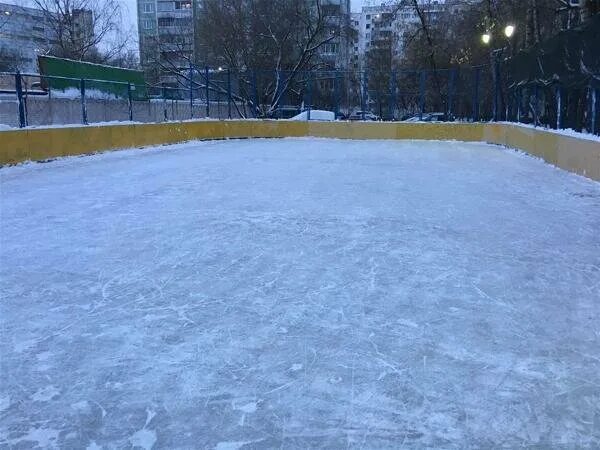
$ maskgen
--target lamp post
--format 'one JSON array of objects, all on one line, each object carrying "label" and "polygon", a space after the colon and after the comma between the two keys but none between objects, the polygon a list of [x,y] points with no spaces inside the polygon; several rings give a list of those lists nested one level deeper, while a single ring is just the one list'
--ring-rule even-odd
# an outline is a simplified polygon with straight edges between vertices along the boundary
[{"label": "lamp post", "polygon": [[[504,46],[491,50],[490,57],[492,65],[494,84],[493,113],[493,120],[498,122],[500,105],[502,100],[500,70],[500,62],[502,54],[506,47],[510,47],[510,40],[513,36],[517,28],[513,24],[509,24],[504,27],[503,32],[506,41]],[[484,45],[490,45],[492,42],[492,32],[488,30],[482,34],[481,39]]]}]

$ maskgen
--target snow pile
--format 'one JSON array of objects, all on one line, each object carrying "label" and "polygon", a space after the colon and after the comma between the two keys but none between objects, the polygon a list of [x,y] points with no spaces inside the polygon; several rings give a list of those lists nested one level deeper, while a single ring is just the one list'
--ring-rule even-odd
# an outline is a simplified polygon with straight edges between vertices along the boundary
[{"label": "snow pile", "polygon": [[[125,99],[114,94],[102,91],[95,89],[86,89],[85,94],[86,98],[92,99],[107,100],[125,100]],[[68,88],[64,90],[52,90],[51,93],[52,97],[56,98],[73,99],[79,99],[81,95],[80,89],[75,88]]]}]

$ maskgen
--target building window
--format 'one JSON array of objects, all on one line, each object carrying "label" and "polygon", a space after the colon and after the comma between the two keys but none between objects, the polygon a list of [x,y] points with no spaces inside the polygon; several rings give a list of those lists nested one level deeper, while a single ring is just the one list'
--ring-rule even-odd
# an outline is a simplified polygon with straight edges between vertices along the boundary
[{"label": "building window", "polygon": [[192,23],[190,18],[178,18],[166,17],[162,17],[158,19],[158,27],[189,27]]},{"label": "building window", "polygon": [[174,6],[174,2],[158,2],[158,11],[163,12],[172,11],[175,9]]},{"label": "building window", "polygon": [[143,6],[143,12],[146,13],[150,13],[154,12],[154,5],[151,3],[144,3]]},{"label": "building window", "polygon": [[366,29],[370,29],[370,24],[367,23],[366,25]]},{"label": "building window", "polygon": [[367,14],[366,17],[367,20],[370,20],[371,16],[370,14]]},{"label": "building window", "polygon": [[151,20],[146,19],[142,21],[143,29],[148,30],[153,29],[153,21]]}]

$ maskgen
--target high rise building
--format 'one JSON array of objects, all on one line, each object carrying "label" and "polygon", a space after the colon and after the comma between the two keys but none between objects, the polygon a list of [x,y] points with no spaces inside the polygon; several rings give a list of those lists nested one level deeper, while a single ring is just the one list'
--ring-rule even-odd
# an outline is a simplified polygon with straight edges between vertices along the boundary
[{"label": "high rise building", "polygon": [[322,0],[322,11],[326,21],[327,27],[327,32],[335,35],[334,39],[323,45],[319,52],[319,57],[328,67],[336,69],[346,69],[350,60],[352,39],[351,34],[352,25],[351,23],[350,0]]},{"label": "high rise building", "polygon": [[[148,79],[168,84],[176,84],[177,80],[173,74],[178,68],[182,70],[188,67],[190,61],[204,63],[203,57],[207,53],[198,38],[199,34],[196,29],[197,23],[197,15],[201,14],[202,0],[137,0],[140,58],[141,64],[147,73]],[[321,11],[325,17],[327,32],[336,36],[322,46],[318,53],[319,58],[325,66],[338,69],[346,68],[350,57],[351,42],[350,35],[350,0],[321,0]]]},{"label": "high rise building", "polygon": [[140,59],[141,64],[147,74],[149,81],[176,85],[176,77],[172,75],[174,71],[188,67],[195,55],[195,11],[198,7],[199,0],[137,0]]},{"label": "high rise building", "polygon": [[18,70],[32,72],[37,72],[37,55],[46,53],[56,41],[53,29],[42,10],[10,4],[0,3],[0,63],[5,70]]},{"label": "high rise building", "polygon": [[[354,13],[352,17],[352,25],[355,30],[355,39],[352,53],[353,69],[365,69],[369,64],[369,54],[376,52],[380,54],[387,53],[390,59],[400,59],[403,54],[405,43],[405,36],[406,32],[420,23],[420,18],[412,3],[382,3],[377,5],[372,2],[368,2],[359,13]],[[419,5],[428,23],[432,23],[438,20],[447,10],[448,5],[445,0],[418,0]]]}]

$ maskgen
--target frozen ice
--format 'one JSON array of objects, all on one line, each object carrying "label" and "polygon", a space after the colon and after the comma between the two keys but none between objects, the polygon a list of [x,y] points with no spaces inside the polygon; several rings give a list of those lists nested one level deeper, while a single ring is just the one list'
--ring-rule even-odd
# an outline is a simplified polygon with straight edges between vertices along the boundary
[{"label": "frozen ice", "polygon": [[521,153],[482,143],[285,139],[200,142],[19,165],[1,169],[0,316],[0,448],[299,448],[382,448],[599,447],[600,437],[600,184],[558,169]]}]

